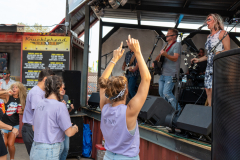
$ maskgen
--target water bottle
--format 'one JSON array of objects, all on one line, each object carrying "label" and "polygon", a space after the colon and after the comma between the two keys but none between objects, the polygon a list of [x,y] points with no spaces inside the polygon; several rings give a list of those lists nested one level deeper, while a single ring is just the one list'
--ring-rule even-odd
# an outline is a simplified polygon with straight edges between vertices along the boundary
[{"label": "water bottle", "polygon": [[185,83],[187,82],[187,75],[184,75],[183,79],[182,77],[182,82]]}]

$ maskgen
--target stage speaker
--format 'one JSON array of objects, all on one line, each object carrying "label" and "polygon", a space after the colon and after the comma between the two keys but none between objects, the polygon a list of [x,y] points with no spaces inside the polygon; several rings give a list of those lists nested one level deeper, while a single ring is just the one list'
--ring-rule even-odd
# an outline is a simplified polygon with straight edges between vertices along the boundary
[{"label": "stage speaker", "polygon": [[219,54],[214,57],[213,62],[213,100],[212,104],[213,112],[213,127],[212,158],[214,160],[239,159],[240,155],[240,137],[239,139],[240,132],[239,128],[240,124],[240,75],[239,77],[240,69],[240,49],[234,49]]},{"label": "stage speaker", "polygon": [[72,110],[71,114],[73,114],[80,106],[80,99],[81,81],[81,71],[67,70],[57,70],[59,71],[54,71],[55,74],[62,77],[65,84],[66,95],[70,96],[69,97],[69,98],[74,105],[74,110]]},{"label": "stage speaker", "polygon": [[[186,103],[190,104],[188,103],[195,104],[197,101],[197,105],[198,104],[202,105],[205,104],[207,97],[205,89],[204,88],[202,89],[184,89],[181,94],[180,98],[180,102],[182,102],[186,104]],[[194,88],[193,86],[192,88]]]},{"label": "stage speaker", "polygon": [[184,108],[182,112],[177,120],[177,128],[182,129],[203,135],[208,135],[211,133],[212,125],[212,107],[200,105],[187,104]]},{"label": "stage speaker", "polygon": [[164,126],[165,124],[165,119],[167,115],[172,113],[176,111],[175,110],[167,101],[160,97],[154,96],[148,96],[139,114],[139,118],[143,120],[146,120],[153,125],[158,126]]},{"label": "stage speaker", "polygon": [[83,138],[83,116],[82,116],[78,114],[76,115],[72,115],[71,117],[71,121],[73,124],[74,125],[76,124],[78,126],[78,130],[79,130],[74,136],[70,137],[70,142],[68,154],[68,157],[81,157],[82,152]]},{"label": "stage speaker", "polygon": [[92,107],[98,107],[100,102],[100,99],[99,92],[93,92],[91,95],[91,96],[88,101],[88,105],[90,105]]}]

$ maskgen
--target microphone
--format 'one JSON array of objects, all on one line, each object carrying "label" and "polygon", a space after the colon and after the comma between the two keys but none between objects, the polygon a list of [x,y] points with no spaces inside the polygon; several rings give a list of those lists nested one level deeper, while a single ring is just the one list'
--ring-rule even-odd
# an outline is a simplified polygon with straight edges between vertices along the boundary
[{"label": "microphone", "polygon": [[207,26],[207,23],[204,23],[203,25],[198,28],[198,30],[200,30],[204,27]]},{"label": "microphone", "polygon": [[122,48],[128,48],[127,44],[126,46],[122,46]]},{"label": "microphone", "polygon": [[182,36],[183,34],[181,32],[180,34],[176,34],[167,36],[162,35],[158,36],[156,36],[157,39],[170,37],[173,36],[178,35]]}]

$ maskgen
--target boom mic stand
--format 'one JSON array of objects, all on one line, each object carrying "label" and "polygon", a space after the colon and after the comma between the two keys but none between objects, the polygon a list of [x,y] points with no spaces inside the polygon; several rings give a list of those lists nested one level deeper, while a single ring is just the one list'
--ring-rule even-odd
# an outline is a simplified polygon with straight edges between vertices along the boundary
[{"label": "boom mic stand", "polygon": [[110,61],[110,59],[108,63],[107,60],[108,55],[112,54],[114,52],[112,51],[108,53],[101,56],[102,57],[100,58],[105,57],[105,70],[107,66]]},{"label": "boom mic stand", "polygon": [[152,55],[155,49],[160,38],[158,38],[155,44],[154,45],[154,46],[146,62],[147,65],[149,62],[149,69],[151,67]]}]

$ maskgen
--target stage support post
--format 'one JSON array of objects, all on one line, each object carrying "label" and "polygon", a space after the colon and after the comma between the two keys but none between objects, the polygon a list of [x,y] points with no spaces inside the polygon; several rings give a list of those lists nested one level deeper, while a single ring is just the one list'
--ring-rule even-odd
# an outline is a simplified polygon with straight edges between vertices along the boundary
[{"label": "stage support post", "polygon": [[102,34],[103,28],[102,21],[100,18],[99,23],[99,44],[98,59],[98,80],[101,76],[101,63],[102,49]]},{"label": "stage support post", "polygon": [[86,2],[85,7],[85,25],[84,40],[84,44],[83,61],[82,74],[81,79],[82,77],[81,84],[81,91],[80,102],[81,106],[86,106],[87,104],[87,90],[88,86],[87,82],[88,78],[88,63],[89,45],[89,38],[90,20],[90,7]]}]

